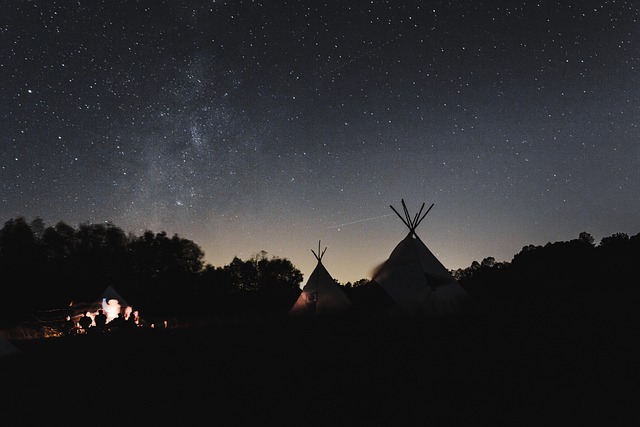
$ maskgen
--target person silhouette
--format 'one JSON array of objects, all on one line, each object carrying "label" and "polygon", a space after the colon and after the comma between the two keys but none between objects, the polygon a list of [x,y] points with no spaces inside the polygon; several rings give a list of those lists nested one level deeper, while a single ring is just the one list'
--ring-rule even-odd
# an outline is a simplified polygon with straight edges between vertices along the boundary
[{"label": "person silhouette", "polygon": [[96,325],[97,331],[102,332],[106,330],[107,317],[104,313],[102,309],[99,309],[97,314],[94,319]]},{"label": "person silhouette", "polygon": [[78,322],[81,328],[87,333],[92,323],[92,319],[84,313],[83,313],[81,317]]},{"label": "person silhouette", "polygon": [[118,313],[116,317],[109,322],[109,329],[112,331],[118,330],[122,329],[125,325],[125,321],[121,313]]},{"label": "person silhouette", "polygon": [[137,325],[135,321],[135,315],[132,311],[129,315],[128,319],[126,319],[126,325],[127,329],[133,329],[137,327]]},{"label": "person silhouette", "polygon": [[76,326],[75,322],[71,316],[72,315],[68,315],[64,323],[64,329],[63,334],[66,335],[72,335],[74,334],[76,330]]}]

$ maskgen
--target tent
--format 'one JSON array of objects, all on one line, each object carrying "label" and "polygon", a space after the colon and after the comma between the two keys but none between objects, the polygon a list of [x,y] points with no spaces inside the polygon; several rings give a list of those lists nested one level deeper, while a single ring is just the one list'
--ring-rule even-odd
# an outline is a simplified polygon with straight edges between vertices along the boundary
[{"label": "tent", "polygon": [[389,257],[373,274],[372,281],[383,288],[395,303],[395,308],[406,314],[415,315],[443,316],[462,314],[470,308],[471,301],[469,296],[451,274],[416,234],[416,229],[433,206],[433,203],[423,215],[424,203],[416,215],[411,217],[403,199],[402,204],[404,211],[404,217],[399,214],[397,210],[390,206],[409,229],[409,233],[394,249]]},{"label": "tent", "polygon": [[103,310],[107,316],[107,322],[109,322],[115,318],[120,314],[124,317],[126,312],[126,315],[128,318],[127,308],[131,307],[127,301],[112,287],[114,286],[108,286],[103,293],[101,297],[101,304]]},{"label": "tent", "polygon": [[288,313],[293,316],[316,315],[330,315],[343,313],[349,309],[351,302],[343,291],[326,269],[322,263],[322,259],[326,250],[320,252],[320,243],[319,241],[318,253],[312,251],[317,260],[317,265],[304,286],[300,295]]},{"label": "tent", "polygon": [[11,355],[20,353],[20,350],[14,345],[6,338],[2,335],[0,333],[0,358]]},{"label": "tent", "polygon": [[72,309],[74,313],[74,318],[76,318],[83,313],[88,313],[93,320],[99,309],[103,310],[107,317],[107,322],[111,321],[118,316],[118,313],[125,318],[128,318],[133,309],[127,301],[116,291],[114,287],[110,285],[105,289],[101,295],[92,302],[84,303],[77,303],[72,305]]}]

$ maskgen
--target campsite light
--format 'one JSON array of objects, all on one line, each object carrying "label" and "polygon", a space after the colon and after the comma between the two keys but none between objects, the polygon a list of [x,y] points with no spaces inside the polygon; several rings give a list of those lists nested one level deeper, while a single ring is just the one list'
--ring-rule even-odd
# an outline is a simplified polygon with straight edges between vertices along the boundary
[{"label": "campsite light", "polygon": [[97,311],[93,312],[87,311],[86,314],[86,316],[91,318],[92,322],[90,326],[96,326],[95,319],[96,314],[97,316]]},{"label": "campsite light", "polygon": [[350,300],[342,290],[335,282],[333,278],[324,266],[322,260],[327,247],[322,252],[319,240],[317,253],[312,249],[311,251],[317,260],[317,264],[310,276],[301,293],[296,301],[289,311],[289,315],[308,315],[340,313],[346,311],[351,304]]},{"label": "campsite light", "polygon": [[133,318],[133,322],[137,325],[139,325],[139,312],[136,310],[135,312],[131,306],[127,306],[124,311],[124,318],[127,322],[128,321],[132,318]]},{"label": "campsite light", "polygon": [[111,321],[116,318],[121,311],[121,306],[118,300],[113,298],[108,300],[104,297],[102,300],[102,308],[107,317],[107,324]]}]

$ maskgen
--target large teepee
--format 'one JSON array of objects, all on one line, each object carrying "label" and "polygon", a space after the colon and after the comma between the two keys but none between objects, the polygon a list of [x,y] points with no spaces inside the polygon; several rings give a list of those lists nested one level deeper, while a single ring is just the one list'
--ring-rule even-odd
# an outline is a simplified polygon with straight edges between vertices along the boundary
[{"label": "large teepee", "polygon": [[384,289],[402,312],[412,315],[430,315],[437,316],[463,314],[470,306],[470,298],[466,292],[443,265],[426,246],[416,233],[416,229],[431,209],[433,204],[423,214],[424,203],[417,214],[411,217],[403,199],[404,218],[397,210],[390,206],[409,229],[409,233],[395,248],[389,257],[374,273],[372,280]]},{"label": "large teepee", "polygon": [[351,306],[351,302],[323,265],[322,261],[326,248],[320,253],[320,243],[319,241],[318,252],[312,251],[317,260],[317,265],[305,284],[299,297],[291,308],[289,314],[293,316],[318,315],[331,315],[344,313]]}]

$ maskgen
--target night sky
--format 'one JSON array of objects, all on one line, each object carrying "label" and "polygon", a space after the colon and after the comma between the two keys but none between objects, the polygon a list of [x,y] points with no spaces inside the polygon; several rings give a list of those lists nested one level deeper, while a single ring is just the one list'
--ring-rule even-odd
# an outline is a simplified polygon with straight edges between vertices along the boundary
[{"label": "night sky", "polygon": [[224,266],[235,256],[246,259],[260,251],[288,259],[308,277],[317,262],[310,250],[328,246],[323,262],[330,273],[341,282],[368,278],[372,269],[387,257],[408,231],[388,205],[401,209],[401,198],[413,214],[425,203],[434,207],[416,231],[448,269],[463,268],[488,256],[507,262],[525,245],[575,239],[584,230],[599,240],[616,232],[640,233],[640,1],[197,1],[136,1],[132,0],[30,1],[4,0],[0,4],[0,220],[41,217],[47,225],[110,222],[128,232],[165,231],[199,243],[211,265]]}]

